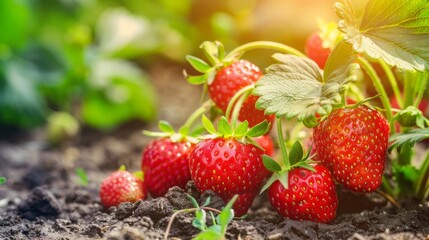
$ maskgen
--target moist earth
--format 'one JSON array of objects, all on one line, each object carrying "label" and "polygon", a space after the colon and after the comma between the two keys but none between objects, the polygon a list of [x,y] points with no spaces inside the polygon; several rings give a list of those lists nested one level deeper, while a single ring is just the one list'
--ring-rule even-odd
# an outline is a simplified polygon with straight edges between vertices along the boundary
[{"label": "moist earth", "polygon": [[[185,189],[171,188],[164,197],[148,199],[134,203],[126,203],[105,210],[99,202],[98,187],[103,177],[107,176],[112,170],[108,168],[100,161],[99,166],[79,164],[88,170],[89,184],[85,186],[79,185],[79,179],[73,169],[67,166],[67,155],[71,151],[79,152],[79,160],[96,158],[95,154],[100,154],[108,159],[120,159],[125,153],[133,155],[133,151],[125,151],[129,142],[119,138],[105,137],[97,144],[62,149],[52,148],[34,150],[34,146],[6,143],[0,143],[0,159],[2,163],[1,174],[8,177],[8,184],[0,186],[0,239],[163,239],[165,231],[173,213],[177,210],[193,207],[187,195],[193,196],[201,205],[210,195],[211,201],[210,207],[221,209],[224,205],[221,199],[211,192],[199,193],[191,180]],[[402,203],[402,208],[397,208],[377,194],[356,194],[338,186],[340,204],[336,220],[329,224],[324,224],[302,221],[295,221],[281,218],[270,206],[265,193],[258,197],[247,215],[240,219],[234,219],[228,228],[227,239],[398,239],[429,239],[429,206],[425,204],[409,201]],[[172,229],[169,233],[169,239],[190,239],[199,232],[192,225],[193,213],[181,213],[173,219]],[[139,160],[140,149],[134,152],[135,157]],[[131,166],[138,169],[139,161]]]}]

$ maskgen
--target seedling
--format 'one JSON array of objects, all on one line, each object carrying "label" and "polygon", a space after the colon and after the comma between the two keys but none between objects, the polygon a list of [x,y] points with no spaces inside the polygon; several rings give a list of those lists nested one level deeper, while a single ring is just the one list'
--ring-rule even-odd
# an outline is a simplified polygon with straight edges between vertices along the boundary
[{"label": "seedling", "polygon": [[[199,206],[196,200],[192,196],[188,195],[188,197],[195,207],[196,208],[184,209],[175,212],[171,217],[164,236],[164,240],[167,240],[174,218],[179,214],[184,213],[195,212],[195,217],[192,223],[193,226],[197,228],[202,231],[193,240],[221,240],[225,239],[226,230],[229,224],[234,217],[234,211],[232,207],[234,203],[237,199],[239,195],[235,195],[226,205],[221,211],[207,206],[210,202],[210,198],[207,199],[205,203],[201,206]],[[207,215],[207,211],[209,211],[211,215],[213,222],[211,226],[207,226],[206,221]],[[217,213],[219,214],[215,217],[213,213]]]}]

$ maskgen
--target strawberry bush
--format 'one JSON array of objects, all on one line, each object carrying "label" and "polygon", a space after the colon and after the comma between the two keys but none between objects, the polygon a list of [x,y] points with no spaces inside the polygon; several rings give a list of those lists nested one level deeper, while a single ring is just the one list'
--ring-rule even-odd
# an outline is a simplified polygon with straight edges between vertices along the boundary
[{"label": "strawberry bush", "polygon": [[[183,73],[189,83],[203,86],[203,103],[177,132],[168,122],[160,121],[161,133],[145,132],[156,139],[144,150],[142,164],[146,185],[153,197],[161,196],[172,186],[184,187],[186,181],[192,180],[200,192],[211,190],[233,209],[236,216],[244,216],[257,195],[267,190],[269,201],[279,214],[290,219],[328,223],[335,218],[338,201],[335,185],[340,184],[351,191],[363,194],[377,192],[396,206],[401,199],[410,198],[425,202],[429,195],[429,157],[424,140],[429,138],[428,101],[429,38],[429,3],[423,0],[413,1],[394,0],[390,1],[370,0],[359,17],[349,1],[335,2],[335,10],[340,20],[336,23],[320,23],[320,31],[307,38],[305,54],[283,43],[267,41],[249,42],[227,52],[220,41],[206,41],[200,45],[206,59],[190,56],[185,57],[198,74]],[[274,62],[263,71],[244,56],[251,50],[277,51],[272,56]],[[203,208],[197,206],[196,228],[207,230]],[[425,154],[416,155],[418,148],[424,148]],[[225,226],[215,227],[224,234]],[[274,150],[271,137],[276,145]]]}]

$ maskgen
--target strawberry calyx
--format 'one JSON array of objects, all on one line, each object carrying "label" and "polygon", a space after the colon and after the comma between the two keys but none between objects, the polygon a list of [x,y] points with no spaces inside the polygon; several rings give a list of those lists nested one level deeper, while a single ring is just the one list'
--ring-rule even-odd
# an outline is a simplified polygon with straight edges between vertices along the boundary
[{"label": "strawberry calyx", "polygon": [[202,117],[202,124],[209,134],[201,137],[202,139],[215,138],[232,138],[244,143],[249,143],[261,149],[263,149],[257,142],[252,139],[253,138],[261,136],[267,133],[270,128],[270,124],[266,120],[250,128],[249,129],[248,121],[244,121],[239,123],[236,127],[230,124],[225,116],[222,116],[219,120],[217,124],[217,130],[213,123],[204,114]]},{"label": "strawberry calyx", "polygon": [[285,189],[288,189],[288,185],[289,173],[292,169],[299,168],[303,168],[315,172],[314,166],[317,162],[313,160],[311,155],[310,157],[311,148],[305,156],[301,143],[297,140],[293,145],[289,153],[283,153],[283,165],[279,164],[276,160],[267,155],[262,156],[264,166],[270,171],[274,174],[268,179],[266,183],[261,189],[260,193],[264,192],[267,189],[277,180],[282,184]]},{"label": "strawberry calyx", "polygon": [[416,126],[420,128],[425,128],[425,126],[429,126],[429,119],[426,118],[421,110],[413,106],[408,106],[408,107],[398,112],[393,118],[393,119],[398,121],[399,124],[403,127],[412,127]]},{"label": "strawberry calyx", "polygon": [[224,46],[220,41],[205,41],[200,46],[208,62],[196,57],[188,54],[185,58],[195,70],[201,73],[200,75],[189,75],[185,70],[184,73],[185,77],[190,84],[197,85],[206,84],[210,85],[214,80],[217,70],[231,64],[235,61],[240,59],[245,52],[256,49],[269,49],[281,52],[298,56],[305,56],[303,53],[287,45],[275,42],[267,41],[257,41],[244,44],[234,49],[227,54],[226,53]]},{"label": "strawberry calyx", "polygon": [[165,138],[169,138],[173,142],[188,141],[192,143],[197,143],[198,141],[197,137],[201,135],[202,131],[201,127],[192,128],[192,126],[196,120],[205,112],[214,106],[213,101],[209,100],[204,103],[196,110],[192,113],[185,123],[180,127],[177,132],[172,125],[168,122],[164,120],[160,120],[158,124],[158,128],[160,129],[160,132],[156,132],[144,130],[143,133],[144,135],[152,137]]}]

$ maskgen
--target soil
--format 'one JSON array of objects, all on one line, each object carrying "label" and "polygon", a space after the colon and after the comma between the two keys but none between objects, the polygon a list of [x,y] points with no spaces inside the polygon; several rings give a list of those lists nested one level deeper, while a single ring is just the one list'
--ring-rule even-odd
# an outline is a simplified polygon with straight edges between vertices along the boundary
[{"label": "soil", "polygon": [[[143,129],[156,130],[156,124],[146,124],[131,122],[113,132],[104,133],[84,128],[78,138],[61,146],[52,147],[46,144],[42,129],[0,140],[0,175],[8,178],[7,184],[0,185],[0,239],[163,239],[166,228],[175,210],[193,207],[187,196],[191,195],[201,203],[210,196],[212,200],[210,206],[220,210],[224,204],[221,199],[211,192],[198,193],[191,180],[185,189],[174,187],[164,197],[148,199],[134,203],[124,203],[117,207],[105,209],[101,206],[98,194],[98,188],[101,181],[121,164],[126,164],[129,170],[138,170],[140,166],[140,157],[142,149],[151,139],[140,134]],[[264,194],[255,199],[253,206],[244,218],[233,220],[227,231],[227,239],[267,239],[271,240],[292,239],[424,239],[429,240],[429,203],[403,202],[400,208],[395,207],[378,194],[356,194],[338,186],[339,206],[336,219],[331,224],[324,224],[284,219],[273,210]],[[198,104],[200,88],[185,83],[183,79],[177,79],[181,72],[181,68],[169,68],[159,66],[162,71],[153,70],[154,83],[158,88],[161,101],[159,118],[171,121],[174,126],[180,125]],[[199,232],[192,225],[193,213],[182,213],[175,218],[168,239],[190,239]],[[75,172],[76,167],[84,168],[88,175],[89,184],[85,186],[79,184],[79,178]]]}]

